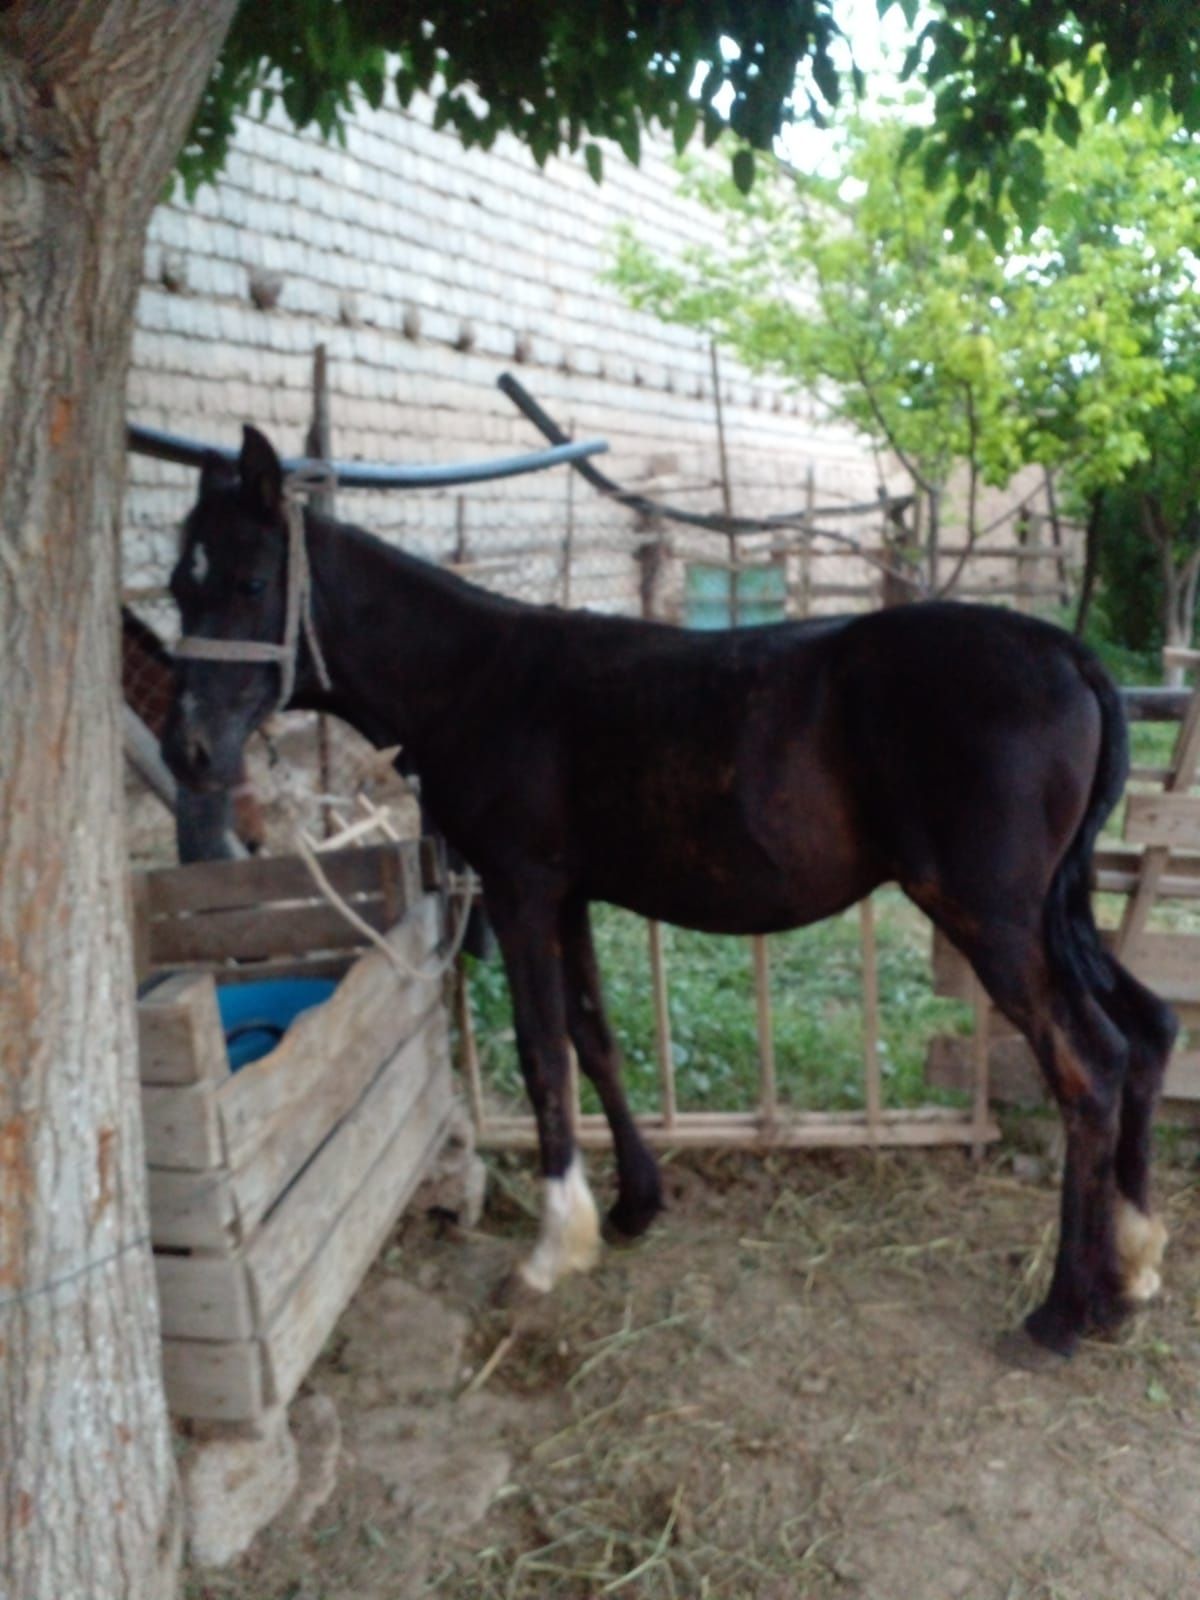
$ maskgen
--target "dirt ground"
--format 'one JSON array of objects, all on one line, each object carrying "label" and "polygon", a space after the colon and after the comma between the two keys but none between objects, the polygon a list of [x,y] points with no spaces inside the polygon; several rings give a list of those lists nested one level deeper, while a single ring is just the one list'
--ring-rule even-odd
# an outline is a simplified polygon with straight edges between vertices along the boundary
[{"label": "dirt ground", "polygon": [[1037,1159],[996,1155],[978,1172],[958,1153],[943,1154],[676,1158],[667,1166],[670,1212],[639,1246],[610,1250],[596,1274],[567,1282],[536,1310],[504,1311],[491,1298],[519,1249],[532,1240],[536,1189],[525,1163],[498,1166],[486,1218],[471,1232],[411,1217],[381,1257],[308,1382],[336,1402],[343,1432],[338,1488],[305,1528],[284,1519],[232,1569],[189,1575],[187,1600],[522,1600],[526,1597],[912,1600],[1170,1600],[1200,1595],[1200,1192],[1193,1167],[1162,1171],[1158,1191],[1171,1231],[1164,1298],[1109,1342],[1088,1342],[1069,1364],[1006,1337],[1044,1286],[1055,1232],[1056,1186]]}]

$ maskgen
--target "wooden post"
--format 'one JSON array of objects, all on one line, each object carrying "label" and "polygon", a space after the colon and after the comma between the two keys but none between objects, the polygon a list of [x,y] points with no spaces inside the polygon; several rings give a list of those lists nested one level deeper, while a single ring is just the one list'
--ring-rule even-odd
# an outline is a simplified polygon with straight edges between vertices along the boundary
[{"label": "wooden post", "polygon": [[755,981],[757,1034],[760,1065],[760,1109],[764,1125],[772,1127],[778,1119],[777,1085],[769,984],[769,957],[766,937],[760,935],[752,938]]},{"label": "wooden post", "polygon": [[582,1111],[580,1087],[580,1073],[578,1057],[573,1045],[567,1044],[568,1069],[568,1103],[572,1134],[577,1137],[582,1124]]},{"label": "wooden post", "polygon": [[[571,569],[573,554],[574,528],[574,496],[576,473],[571,468],[566,471],[566,523],[563,541],[561,585],[562,606],[569,607],[571,603]],[[574,429],[573,418],[568,421],[568,435],[573,436]]]},{"label": "wooden post", "polygon": [[873,899],[869,896],[860,902],[859,911],[862,960],[863,1012],[863,1046],[865,1085],[865,1104],[867,1123],[874,1136],[878,1136],[882,1120],[882,1102],[878,1030],[878,964]]},{"label": "wooden post", "polygon": [[730,519],[726,531],[729,552],[730,624],[735,627],[739,624],[740,602],[738,583],[740,554],[737,537],[732,528],[732,494],[728,463],[720,386],[720,378],[716,340],[710,341],[710,364],[713,385],[723,506],[726,518]]},{"label": "wooden post", "polygon": [[[1116,941],[1116,955],[1127,965],[1137,964],[1137,947],[1144,933],[1170,859],[1169,847],[1148,844],[1143,851],[1136,886],[1128,897]],[[1193,691],[1176,742],[1164,791],[1168,794],[1185,794],[1195,785],[1200,758],[1200,684]]]},{"label": "wooden post", "polygon": [[674,1126],[676,1118],[676,1095],[664,957],[662,923],[651,920],[648,924],[650,958],[655,1025],[656,1054],[658,1063],[663,1126],[668,1129]]},{"label": "wooden post", "polygon": [[[311,459],[329,462],[333,459],[331,408],[328,378],[327,346],[318,342],[313,353],[313,403],[312,418],[305,440],[306,453]],[[330,795],[333,786],[331,739],[327,716],[320,714],[317,721],[318,784],[321,795]],[[336,494],[330,482],[310,492],[310,506],[320,515],[331,517],[336,513]],[[324,837],[331,837],[333,823],[327,801],[321,804]]]},{"label": "wooden post", "polygon": [[465,497],[461,494],[456,496],[455,511],[455,543],[453,561],[454,567],[465,567],[468,561],[468,545],[466,531]]},{"label": "wooden post", "polygon": [[803,618],[810,614],[812,598],[812,546],[814,534],[815,490],[815,474],[813,466],[809,461],[805,478],[805,505],[801,537],[799,587],[799,615]]},{"label": "wooden post", "polygon": [[973,1073],[973,1105],[972,1120],[975,1136],[972,1146],[972,1158],[977,1164],[983,1160],[986,1148],[989,1099],[989,1057],[991,1002],[987,992],[972,972],[973,1029],[971,1054]]},{"label": "wooden post", "polygon": [[456,977],[454,987],[455,1010],[460,1042],[460,1062],[466,1083],[469,1108],[476,1134],[482,1134],[485,1122],[485,1112],[478,1052],[472,1017],[466,969],[460,956],[456,966]]}]

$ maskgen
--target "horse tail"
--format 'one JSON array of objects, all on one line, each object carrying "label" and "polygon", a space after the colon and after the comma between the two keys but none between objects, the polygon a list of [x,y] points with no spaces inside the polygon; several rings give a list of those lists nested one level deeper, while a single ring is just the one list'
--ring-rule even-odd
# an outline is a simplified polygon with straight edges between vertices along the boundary
[{"label": "horse tail", "polygon": [[1075,834],[1051,881],[1044,913],[1047,948],[1054,968],[1077,991],[1107,993],[1113,986],[1113,966],[1102,945],[1091,903],[1091,876],[1093,849],[1100,830],[1120,799],[1129,774],[1129,742],[1127,722],[1120,693],[1099,661],[1086,647],[1075,645],[1075,663],[1085,684],[1095,698],[1101,715],[1101,738],[1088,805]]}]

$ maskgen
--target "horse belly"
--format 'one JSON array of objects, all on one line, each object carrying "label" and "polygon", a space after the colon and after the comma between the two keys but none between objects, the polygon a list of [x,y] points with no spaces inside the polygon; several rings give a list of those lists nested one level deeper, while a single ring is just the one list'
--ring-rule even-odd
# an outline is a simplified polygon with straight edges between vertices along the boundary
[{"label": "horse belly", "polygon": [[838,805],[803,814],[797,795],[782,792],[760,796],[741,781],[724,792],[695,793],[668,806],[646,804],[647,798],[627,791],[622,806],[598,819],[579,849],[581,886],[589,898],[607,900],[654,919],[713,933],[765,933],[819,921],[862,898],[878,880]]}]

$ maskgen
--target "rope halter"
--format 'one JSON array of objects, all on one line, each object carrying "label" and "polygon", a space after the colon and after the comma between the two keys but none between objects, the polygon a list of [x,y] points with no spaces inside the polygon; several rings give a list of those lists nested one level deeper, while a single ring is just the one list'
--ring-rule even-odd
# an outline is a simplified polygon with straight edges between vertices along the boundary
[{"label": "rope halter", "polygon": [[290,700],[294,688],[301,630],[307,643],[322,689],[331,689],[331,679],[317,639],[311,608],[311,578],[304,528],[302,497],[312,490],[330,485],[335,478],[331,468],[314,462],[287,474],[283,482],[282,507],[288,533],[284,635],[281,643],[185,636],[177,642],[174,653],[177,658],[214,662],[272,664],[280,668],[280,691],[273,710],[281,710]]}]

